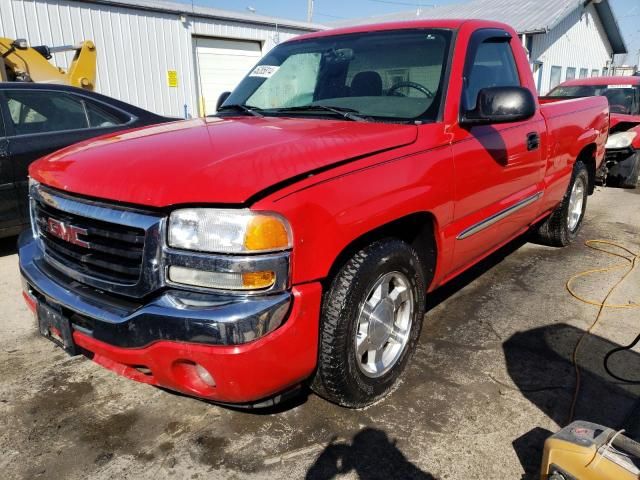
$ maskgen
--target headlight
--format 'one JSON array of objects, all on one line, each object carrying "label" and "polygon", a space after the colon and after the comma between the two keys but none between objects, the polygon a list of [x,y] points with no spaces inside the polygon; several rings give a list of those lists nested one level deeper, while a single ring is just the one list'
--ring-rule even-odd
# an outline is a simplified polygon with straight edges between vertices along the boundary
[{"label": "headlight", "polygon": [[[251,293],[282,291],[288,287],[289,277],[289,249],[292,245],[291,229],[287,221],[278,214],[266,212],[256,212],[246,209],[185,208],[171,212],[168,225],[168,245],[177,249],[167,251],[167,280],[175,284],[188,285],[200,288]],[[187,250],[201,253],[189,253],[179,250]]]},{"label": "headlight", "polygon": [[618,132],[610,135],[606,143],[605,148],[608,149],[616,149],[625,148],[629,147],[632,143],[637,134],[636,132]]},{"label": "headlight", "polygon": [[249,210],[194,208],[176,210],[170,214],[168,232],[168,244],[172,247],[189,250],[216,253],[259,253],[285,250],[291,247],[292,243],[290,227],[284,218],[276,214],[255,212]]}]

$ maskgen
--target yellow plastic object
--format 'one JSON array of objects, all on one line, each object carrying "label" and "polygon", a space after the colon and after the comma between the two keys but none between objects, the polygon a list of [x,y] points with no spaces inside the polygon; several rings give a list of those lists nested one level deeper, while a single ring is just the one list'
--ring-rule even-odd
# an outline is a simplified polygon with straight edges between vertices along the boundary
[{"label": "yellow plastic object", "polygon": [[244,243],[246,249],[254,251],[285,249],[290,247],[289,234],[286,226],[282,220],[274,216],[258,215],[252,219],[247,227]]},{"label": "yellow plastic object", "polygon": [[0,76],[3,80],[14,81],[25,81],[64,84],[94,91],[96,79],[96,47],[92,41],[85,41],[76,46],[55,48],[51,52],[70,50],[75,51],[70,67],[66,70],[55,66],[46,59],[40,52],[26,45],[25,41],[15,41],[11,39],[0,37],[0,52],[4,65],[0,64],[1,72]]},{"label": "yellow plastic object", "polygon": [[640,452],[640,444],[609,428],[588,422],[576,421],[561,430],[546,440],[544,450],[541,473],[541,480],[638,480],[640,472],[631,459]]},{"label": "yellow plastic object", "polygon": [[246,272],[242,274],[242,279],[243,287],[249,289],[256,289],[267,288],[271,286],[275,281],[275,273],[272,271],[263,271],[259,272]]}]

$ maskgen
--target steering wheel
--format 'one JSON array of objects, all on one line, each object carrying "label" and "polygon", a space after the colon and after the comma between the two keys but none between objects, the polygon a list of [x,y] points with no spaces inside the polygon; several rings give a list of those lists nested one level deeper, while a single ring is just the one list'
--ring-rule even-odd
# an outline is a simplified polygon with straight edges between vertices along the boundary
[{"label": "steering wheel", "polygon": [[400,95],[405,96],[397,92],[398,89],[406,87],[414,88],[422,93],[428,98],[434,98],[434,93],[426,87],[418,83],[409,81],[403,81],[395,84],[388,89],[387,94],[389,96],[396,95]]}]

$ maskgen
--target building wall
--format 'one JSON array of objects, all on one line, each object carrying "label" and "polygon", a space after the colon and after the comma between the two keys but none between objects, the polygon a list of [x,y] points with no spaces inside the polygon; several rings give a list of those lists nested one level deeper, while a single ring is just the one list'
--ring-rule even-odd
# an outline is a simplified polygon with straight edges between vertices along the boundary
[{"label": "building wall", "polygon": [[[192,37],[205,36],[261,41],[263,55],[280,42],[304,32],[288,28],[200,17],[187,16],[184,23],[177,14],[67,0],[0,0],[0,37],[26,38],[31,45],[45,44],[51,46],[75,44],[83,40],[93,40],[98,51],[96,91],[114,97],[160,114],[183,117],[186,106],[188,116],[197,116],[197,90]],[[57,53],[52,60],[56,65],[67,67],[73,55]],[[178,87],[168,87],[167,74],[169,70],[178,71]]]},{"label": "building wall", "polygon": [[561,76],[561,82],[566,80],[567,68],[572,67],[576,69],[576,77],[577,79],[581,68],[586,68],[590,77],[593,70],[598,70],[598,74],[602,75],[602,70],[611,60],[612,49],[594,7],[591,3],[587,8],[580,7],[566,17],[554,28],[548,33],[534,35],[532,45],[531,60],[543,63],[542,81],[540,87],[540,94],[546,94],[550,88],[551,74],[551,66],[558,66],[562,67]]}]

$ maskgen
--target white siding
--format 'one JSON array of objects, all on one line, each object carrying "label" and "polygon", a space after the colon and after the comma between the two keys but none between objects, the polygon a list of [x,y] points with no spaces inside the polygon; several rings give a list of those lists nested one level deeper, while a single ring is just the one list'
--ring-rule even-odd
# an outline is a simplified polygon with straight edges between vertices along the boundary
[{"label": "white siding", "polygon": [[194,39],[199,93],[199,113],[202,115],[215,113],[218,99],[223,92],[233,90],[258,61],[262,55],[262,46],[260,42],[244,40],[211,38],[207,37],[197,37]]},{"label": "white siding", "polygon": [[546,34],[538,34],[533,37],[531,60],[543,62],[542,83],[539,91],[545,95],[549,89],[552,66],[562,66],[561,81],[565,80],[567,67],[576,67],[576,78],[582,68],[587,68],[591,77],[591,70],[598,70],[601,74],[603,69],[611,59],[611,47],[594,7],[590,4],[586,9],[578,8],[561,21],[556,27]]},{"label": "white siding", "polygon": [[[189,16],[186,22],[181,22],[178,14],[68,0],[0,0],[0,37],[26,38],[31,45],[45,44],[51,46],[77,43],[83,40],[94,40],[98,54],[96,91],[122,100],[160,114],[183,117],[185,104],[189,115],[196,117],[198,110],[193,43],[193,35],[261,41],[263,55],[280,42],[304,32],[273,26]],[[58,66],[67,67],[73,54],[56,54],[53,60]],[[178,87],[168,87],[167,70],[176,70],[178,75]]]}]

